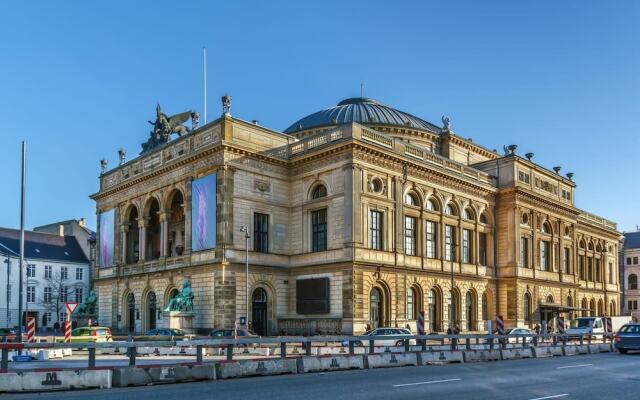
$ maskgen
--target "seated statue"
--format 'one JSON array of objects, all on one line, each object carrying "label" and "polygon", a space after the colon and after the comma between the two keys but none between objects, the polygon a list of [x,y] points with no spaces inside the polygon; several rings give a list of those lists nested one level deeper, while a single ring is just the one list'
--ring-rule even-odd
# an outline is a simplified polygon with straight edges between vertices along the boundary
[{"label": "seated statue", "polygon": [[95,315],[96,313],[97,296],[94,290],[91,290],[88,296],[82,304],[78,306],[74,313],[74,314],[79,315]]},{"label": "seated statue", "polygon": [[193,301],[194,297],[190,281],[187,279],[185,279],[182,284],[182,288],[178,294],[173,298],[172,298],[167,306],[164,310],[166,312],[175,311],[184,312],[188,312],[193,310]]}]

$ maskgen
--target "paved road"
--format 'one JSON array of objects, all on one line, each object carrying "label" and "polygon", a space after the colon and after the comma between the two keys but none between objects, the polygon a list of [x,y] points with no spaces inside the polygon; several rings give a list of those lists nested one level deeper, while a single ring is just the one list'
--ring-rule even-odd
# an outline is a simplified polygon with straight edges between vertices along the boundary
[{"label": "paved road", "polygon": [[640,393],[640,354],[622,355],[614,352],[594,355],[447,365],[352,371],[224,380],[216,381],[131,388],[22,395],[2,395],[3,399],[36,399],[94,400],[132,399],[139,400],[187,399],[301,399],[310,400],[329,399],[334,400],[445,399],[450,400],[463,399],[467,400],[500,399],[516,400],[569,399],[633,399]]}]

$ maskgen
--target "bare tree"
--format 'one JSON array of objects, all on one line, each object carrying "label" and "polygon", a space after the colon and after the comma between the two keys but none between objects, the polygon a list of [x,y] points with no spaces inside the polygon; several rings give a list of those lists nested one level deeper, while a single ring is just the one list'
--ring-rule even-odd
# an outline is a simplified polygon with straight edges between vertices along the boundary
[{"label": "bare tree", "polygon": [[75,284],[58,271],[49,277],[45,278],[46,285],[41,298],[38,299],[38,303],[44,307],[47,312],[55,313],[55,321],[61,324],[60,317],[61,313],[66,310],[65,303],[73,299],[74,301],[75,288]]}]

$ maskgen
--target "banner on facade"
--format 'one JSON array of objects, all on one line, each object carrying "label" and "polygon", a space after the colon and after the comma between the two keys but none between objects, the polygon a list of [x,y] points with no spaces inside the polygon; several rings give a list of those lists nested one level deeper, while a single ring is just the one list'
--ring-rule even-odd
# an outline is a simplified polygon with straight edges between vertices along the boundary
[{"label": "banner on facade", "polygon": [[197,251],[216,248],[216,215],[217,209],[216,200],[216,194],[217,174],[215,173],[192,181],[192,250]]},{"label": "banner on facade", "polygon": [[115,231],[115,212],[113,209],[106,212],[100,213],[100,266],[104,268],[111,267],[115,264],[113,263],[114,255]]}]

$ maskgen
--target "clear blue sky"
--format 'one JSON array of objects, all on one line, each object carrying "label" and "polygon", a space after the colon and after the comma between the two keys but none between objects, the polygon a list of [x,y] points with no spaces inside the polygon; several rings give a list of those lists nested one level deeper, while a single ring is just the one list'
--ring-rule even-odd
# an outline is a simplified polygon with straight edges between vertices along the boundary
[{"label": "clear blue sky", "polygon": [[141,142],[146,141],[157,100],[168,113],[202,108],[201,48],[209,48],[209,120],[221,113],[219,97],[227,91],[233,96],[233,115],[280,130],[304,115],[359,94],[361,81],[365,81],[365,95],[439,124],[441,114],[450,115],[454,131],[492,149],[516,142],[520,153],[534,151],[536,161],[549,168],[561,164],[563,173],[573,171],[578,185],[577,206],[618,222],[620,230],[632,230],[640,220],[637,157],[640,128],[640,1],[503,1],[370,1],[322,1],[315,2],[233,1],[37,2],[11,1],[1,5],[0,46],[0,226],[19,226],[20,140],[28,141],[27,228],[64,219],[87,217],[95,227],[95,206],[88,196],[98,190],[99,160],[105,156],[115,166],[119,147],[127,148],[130,157],[138,154]]}]

